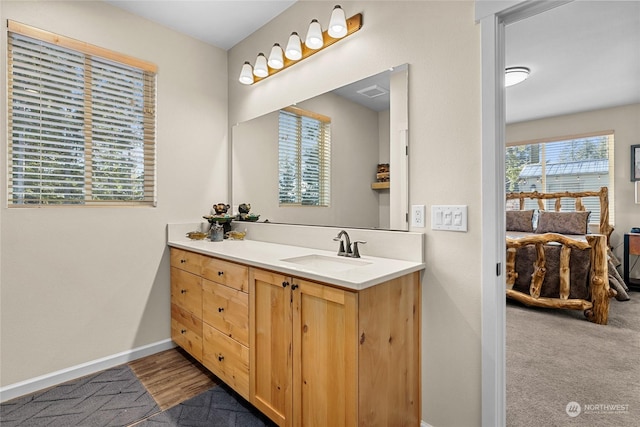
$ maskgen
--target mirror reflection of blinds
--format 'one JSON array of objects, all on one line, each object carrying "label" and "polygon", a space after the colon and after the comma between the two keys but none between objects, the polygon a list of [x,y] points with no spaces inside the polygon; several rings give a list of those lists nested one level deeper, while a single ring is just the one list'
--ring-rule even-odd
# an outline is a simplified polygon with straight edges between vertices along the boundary
[{"label": "mirror reflection of blinds", "polygon": [[155,72],[128,65],[10,31],[8,39],[9,66],[9,206],[42,205],[155,205]]},{"label": "mirror reflection of blinds", "polygon": [[279,205],[330,206],[330,120],[325,117],[295,109],[280,110],[279,117]]},{"label": "mirror reflection of blinds", "polygon": [[[506,192],[565,192],[599,191],[601,187],[608,187],[610,224],[614,224],[615,212],[613,180],[614,172],[614,136],[612,130],[603,133],[565,138],[561,140],[546,140],[542,142],[532,142],[509,144],[506,150]],[[586,210],[591,211],[589,223],[599,223],[600,206],[598,197],[587,197],[582,200]],[[575,211],[574,199],[561,199],[561,211]],[[525,200],[525,209],[537,209],[537,201]],[[546,200],[545,210],[554,210],[555,200]]]}]

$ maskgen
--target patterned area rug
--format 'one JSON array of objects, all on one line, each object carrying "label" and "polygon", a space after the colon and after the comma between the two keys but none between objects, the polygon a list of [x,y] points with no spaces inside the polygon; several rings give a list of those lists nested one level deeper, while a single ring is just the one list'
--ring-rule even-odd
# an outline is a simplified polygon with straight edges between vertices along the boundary
[{"label": "patterned area rug", "polygon": [[260,413],[235,392],[226,386],[222,384],[165,411],[136,424],[136,427],[161,427],[172,426],[209,427],[213,426],[238,427],[251,427],[276,426],[266,417]]},{"label": "patterned area rug", "polygon": [[42,391],[5,402],[0,405],[0,423],[2,427],[25,426],[36,427],[41,426],[56,427],[85,426],[98,427],[125,426],[130,425],[160,411],[154,400],[127,365],[123,365],[62,384]]}]

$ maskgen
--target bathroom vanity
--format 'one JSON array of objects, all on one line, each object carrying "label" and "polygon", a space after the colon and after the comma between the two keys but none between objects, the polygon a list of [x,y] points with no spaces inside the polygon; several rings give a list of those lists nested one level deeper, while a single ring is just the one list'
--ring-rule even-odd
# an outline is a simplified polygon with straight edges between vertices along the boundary
[{"label": "bathroom vanity", "polygon": [[420,272],[424,267],[423,263],[365,256],[359,259],[344,259],[329,251],[251,240],[215,242],[189,240],[185,238],[168,239],[171,250],[171,283],[172,339],[212,372],[280,426],[327,425],[335,426],[420,425]]}]

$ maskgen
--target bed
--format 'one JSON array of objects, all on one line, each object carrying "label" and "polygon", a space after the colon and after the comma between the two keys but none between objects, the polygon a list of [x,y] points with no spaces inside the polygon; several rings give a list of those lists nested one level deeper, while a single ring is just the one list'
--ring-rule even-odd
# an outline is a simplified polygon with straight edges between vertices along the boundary
[{"label": "bed", "polygon": [[[506,297],[530,306],[582,310],[588,320],[598,324],[607,324],[610,298],[618,292],[610,286],[609,267],[609,238],[614,228],[609,225],[608,189],[604,187],[597,191],[548,193],[530,192],[508,193],[506,197],[513,210],[507,210],[506,217],[507,230],[506,249]],[[589,234],[589,211],[585,210],[584,198],[597,198],[600,205],[600,218],[596,233]],[[526,200],[533,200],[534,209],[525,209]],[[571,203],[572,209],[567,209],[567,203]],[[550,205],[554,206],[552,210],[545,209]]]}]

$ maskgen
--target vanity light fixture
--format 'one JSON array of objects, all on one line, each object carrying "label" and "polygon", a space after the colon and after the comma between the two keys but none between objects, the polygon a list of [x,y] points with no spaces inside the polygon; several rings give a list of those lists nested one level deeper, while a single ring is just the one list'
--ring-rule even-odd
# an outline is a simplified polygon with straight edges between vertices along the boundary
[{"label": "vanity light fixture", "polygon": [[302,50],[301,41],[299,36],[297,32],[292,32],[289,38],[285,53],[286,58],[290,60],[295,61],[302,59]]},{"label": "vanity light fixture", "polygon": [[284,65],[283,51],[279,44],[275,43],[272,48],[267,62],[268,66],[274,69],[281,69]]},{"label": "vanity light fixture", "polygon": [[268,67],[267,60],[264,54],[263,53],[259,53],[253,70],[253,74],[257,77],[263,78],[267,76],[268,76]]},{"label": "vanity light fixture", "polygon": [[324,33],[318,19],[312,19],[303,44],[297,32],[292,32],[289,38],[285,49],[283,50],[278,43],[274,44],[270,52],[268,60],[263,53],[258,54],[254,68],[247,60],[242,67],[239,79],[240,83],[250,85],[270,76],[324,49],[345,37],[357,32],[362,26],[362,13],[358,13],[346,20],[344,12],[340,6],[336,5],[332,12],[328,29]]},{"label": "vanity light fixture", "polygon": [[313,19],[310,24],[305,41],[305,44],[308,48],[316,50],[323,46],[323,40],[322,29],[317,19]]},{"label": "vanity light fixture", "polygon": [[336,38],[340,38],[344,37],[347,33],[347,25],[344,11],[343,10],[340,5],[336,5],[331,15],[328,31],[329,36]]},{"label": "vanity light fixture", "polygon": [[239,78],[240,83],[248,85],[254,83],[253,69],[251,65],[248,61],[245,61],[244,65],[242,67],[241,72]]},{"label": "vanity light fixture", "polygon": [[527,79],[530,73],[530,69],[525,67],[512,67],[506,68],[505,73],[505,87],[509,87],[522,82]]}]

